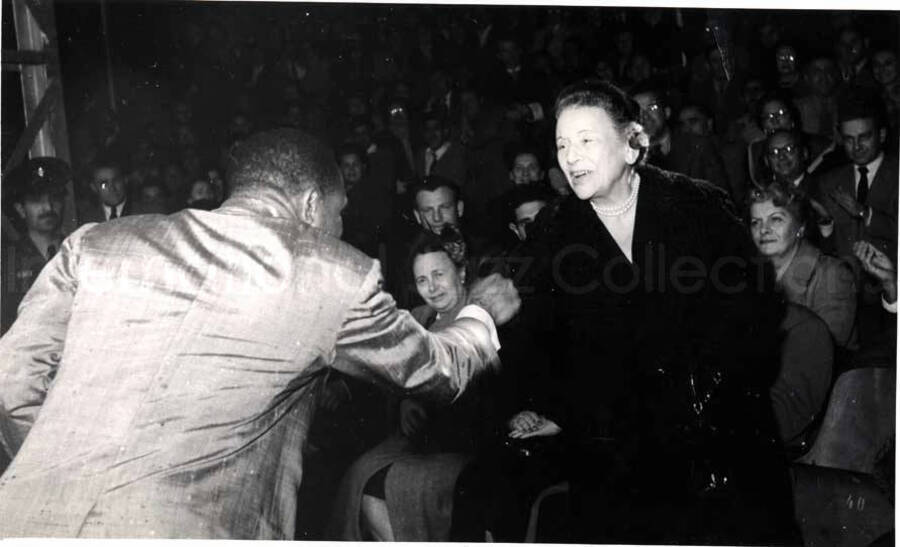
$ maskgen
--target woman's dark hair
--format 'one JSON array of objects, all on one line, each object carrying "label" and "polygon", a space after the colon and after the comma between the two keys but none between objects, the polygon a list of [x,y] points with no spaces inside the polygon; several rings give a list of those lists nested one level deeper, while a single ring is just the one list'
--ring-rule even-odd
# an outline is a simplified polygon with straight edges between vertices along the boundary
[{"label": "woman's dark hair", "polygon": [[438,235],[426,230],[420,231],[414,239],[411,245],[407,261],[406,273],[412,281],[413,264],[418,256],[435,252],[442,252],[446,254],[456,268],[467,268],[466,246],[461,234],[456,230],[446,228],[442,234]]},{"label": "woman's dark hair", "polygon": [[640,121],[640,105],[618,87],[610,83],[594,78],[588,78],[568,86],[561,90],[555,102],[554,111],[556,120],[564,109],[574,107],[601,107],[613,121],[620,132],[624,132],[629,123]]},{"label": "woman's dark hair", "polygon": [[794,102],[786,92],[780,89],[775,90],[769,90],[759,102],[755,113],[756,119],[761,125],[763,121],[763,110],[766,104],[775,101],[781,102],[793,121],[795,126],[799,126],[801,122],[801,118],[800,113]]},{"label": "woman's dark hair", "polygon": [[811,214],[811,208],[807,195],[800,190],[779,182],[773,182],[763,187],[755,187],[750,190],[747,201],[747,211],[749,211],[752,205],[772,200],[773,205],[788,211],[799,225],[805,225]]},{"label": "woman's dark hair", "polygon": [[[555,118],[558,119],[563,110],[574,107],[597,107],[603,109],[612,120],[620,134],[624,135],[629,125],[640,121],[640,105],[620,88],[610,83],[594,78],[587,78],[564,88],[557,97],[554,107]],[[629,141],[630,146],[641,151],[638,161],[639,164],[646,155],[646,147],[640,145],[636,134]]]}]

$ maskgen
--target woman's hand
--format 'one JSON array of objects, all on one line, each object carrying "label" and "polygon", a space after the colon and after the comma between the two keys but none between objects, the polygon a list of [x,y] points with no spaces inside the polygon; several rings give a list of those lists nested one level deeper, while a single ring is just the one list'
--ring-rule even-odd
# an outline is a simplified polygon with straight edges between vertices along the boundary
[{"label": "woman's hand", "polygon": [[411,399],[403,399],[400,405],[400,429],[402,434],[407,437],[412,437],[421,430],[428,417],[425,408],[419,403]]},{"label": "woman's hand", "polygon": [[552,421],[531,411],[522,411],[509,420],[508,425],[510,429],[509,437],[519,439],[523,439],[538,436],[550,436],[555,435],[561,432],[561,428]]}]

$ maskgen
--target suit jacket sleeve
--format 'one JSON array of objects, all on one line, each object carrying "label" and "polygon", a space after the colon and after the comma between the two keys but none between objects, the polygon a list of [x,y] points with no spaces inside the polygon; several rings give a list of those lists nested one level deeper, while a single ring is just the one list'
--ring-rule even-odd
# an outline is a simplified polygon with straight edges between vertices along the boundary
[{"label": "suit jacket sleeve", "polygon": [[77,267],[81,239],[91,226],[83,226],[64,241],[58,254],[46,265],[21,303],[17,320],[0,341],[0,442],[11,457],[16,454],[34,422],[60,365],[72,303],[77,287]]},{"label": "suit jacket sleeve", "polygon": [[420,325],[407,311],[398,309],[392,297],[382,289],[382,279],[377,262],[368,273],[347,312],[337,337],[334,367],[347,374],[371,381],[397,386],[416,396],[425,396],[448,402],[458,396],[474,376],[484,369],[498,362],[497,354],[490,339],[488,328],[478,320],[468,318],[460,319],[440,331],[430,332]]}]

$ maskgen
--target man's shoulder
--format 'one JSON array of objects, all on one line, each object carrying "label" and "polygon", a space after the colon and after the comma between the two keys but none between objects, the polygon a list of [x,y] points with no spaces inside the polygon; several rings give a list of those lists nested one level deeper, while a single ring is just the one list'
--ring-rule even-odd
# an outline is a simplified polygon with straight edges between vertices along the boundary
[{"label": "man's shoulder", "polygon": [[817,175],[820,187],[830,187],[845,181],[851,174],[851,164],[844,164],[835,167],[822,173]]}]

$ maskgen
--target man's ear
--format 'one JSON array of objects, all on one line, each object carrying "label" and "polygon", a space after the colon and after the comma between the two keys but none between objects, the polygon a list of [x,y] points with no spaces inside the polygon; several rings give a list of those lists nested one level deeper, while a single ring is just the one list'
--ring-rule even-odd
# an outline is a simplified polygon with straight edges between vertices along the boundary
[{"label": "man's ear", "polygon": [[18,215],[23,219],[25,219],[25,210],[22,204],[17,202],[15,203],[14,204],[14,208]]},{"label": "man's ear", "polygon": [[672,109],[670,107],[666,106],[664,110],[665,118],[666,122],[667,121],[671,118],[672,113]]},{"label": "man's ear", "polygon": [[413,213],[414,217],[419,225],[424,225],[420,214],[417,210],[413,210]]},{"label": "man's ear", "polygon": [[457,203],[457,214],[458,218],[462,218],[463,217],[464,209],[464,203],[460,198]]},{"label": "man's ear", "polygon": [[766,166],[770,169],[773,169],[772,164],[769,158],[769,154],[764,151],[763,156],[763,160]]},{"label": "man's ear", "polygon": [[887,128],[882,126],[879,130],[879,141],[882,145],[885,143],[887,135]]}]

